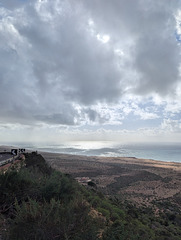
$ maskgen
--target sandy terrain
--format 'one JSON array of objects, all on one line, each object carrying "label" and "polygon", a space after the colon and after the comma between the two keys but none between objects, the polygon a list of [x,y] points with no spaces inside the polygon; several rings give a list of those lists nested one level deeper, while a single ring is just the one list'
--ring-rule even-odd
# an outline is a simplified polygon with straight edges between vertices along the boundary
[{"label": "sandy terrain", "polygon": [[120,157],[115,158],[111,157],[93,157],[61,154],[49,153],[42,153],[43,156],[52,167],[62,172],[70,174],[74,177],[89,177],[95,182],[98,188],[108,195],[115,194],[125,199],[132,201],[138,205],[143,204],[147,206],[152,205],[156,201],[164,201],[168,200],[173,203],[181,207],[181,163],[176,163],[157,161],[145,159],[141,159]]}]

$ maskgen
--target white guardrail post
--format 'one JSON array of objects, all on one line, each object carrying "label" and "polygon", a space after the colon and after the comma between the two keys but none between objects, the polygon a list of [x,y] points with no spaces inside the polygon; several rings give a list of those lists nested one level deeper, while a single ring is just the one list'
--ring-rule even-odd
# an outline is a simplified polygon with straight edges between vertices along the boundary
[{"label": "white guardrail post", "polygon": [[5,160],[0,162],[0,166],[4,165],[13,161],[13,157],[9,158]]}]

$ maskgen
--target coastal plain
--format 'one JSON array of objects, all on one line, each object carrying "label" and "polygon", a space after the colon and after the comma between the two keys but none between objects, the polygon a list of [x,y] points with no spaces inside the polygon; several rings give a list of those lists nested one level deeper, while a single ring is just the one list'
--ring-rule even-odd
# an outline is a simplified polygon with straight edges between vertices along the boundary
[{"label": "coastal plain", "polygon": [[132,157],[107,157],[74,155],[54,153],[44,153],[42,155],[50,166],[62,172],[70,175],[75,178],[88,178],[96,184],[98,190],[109,196],[113,196],[113,195],[132,202],[137,206],[141,206],[152,207],[158,204],[171,204],[181,209],[181,163],[168,162],[145,159],[140,159]]}]

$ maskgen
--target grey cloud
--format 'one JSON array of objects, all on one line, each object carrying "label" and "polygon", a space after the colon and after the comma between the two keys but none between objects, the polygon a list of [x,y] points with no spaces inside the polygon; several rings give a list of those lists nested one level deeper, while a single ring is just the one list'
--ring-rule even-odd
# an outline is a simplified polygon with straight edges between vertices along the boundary
[{"label": "grey cloud", "polygon": [[[1,0],[0,7],[2,7],[6,8],[10,10],[13,10],[23,6],[26,4],[27,4],[28,0],[12,0],[14,1],[10,0]],[[34,0],[31,0],[31,2],[34,2]]]},{"label": "grey cloud", "polygon": [[88,108],[84,108],[80,111],[79,112],[75,109],[70,106],[66,106],[66,107],[67,108],[63,107],[63,111],[60,110],[61,113],[57,113],[47,114],[48,115],[43,114],[35,115],[34,117],[37,121],[44,122],[48,124],[59,125],[67,125],[72,126],[80,124],[86,118],[88,118],[89,121],[93,123],[97,123],[102,124],[109,120],[108,116],[106,115],[102,116],[95,110]]},{"label": "grey cloud", "polygon": [[36,115],[35,118],[36,120],[47,123],[47,124],[51,124],[66,125],[75,125],[77,124],[75,120],[75,115],[69,114],[68,115],[65,111],[65,113],[60,113],[49,115]]},{"label": "grey cloud", "polygon": [[179,50],[175,43],[172,39],[167,39],[160,37],[159,41],[155,36],[154,36],[149,39],[145,37],[138,42],[137,46],[138,50],[136,54],[135,64],[141,76],[140,77],[139,84],[137,90],[138,94],[145,94],[154,91],[162,95],[170,94],[174,92],[176,82],[178,81],[179,73]]},{"label": "grey cloud", "polygon": [[85,109],[81,112],[86,115],[91,122],[102,124],[107,122],[109,119],[111,117],[106,114],[103,115],[103,116],[98,112],[97,111],[90,108],[86,108],[88,109]]},{"label": "grey cloud", "polygon": [[[97,101],[113,101],[121,95],[120,77],[121,79],[120,73],[117,68],[116,63],[114,59],[114,55],[110,49],[99,43],[95,36],[92,37],[86,30],[88,18],[84,16],[84,12],[73,12],[73,8],[69,13],[68,16],[62,15],[57,16],[56,9],[53,10],[52,22],[45,22],[35,13],[33,13],[34,23],[33,25],[20,29],[21,34],[28,39],[29,43],[33,46],[30,56],[33,63],[33,68],[34,74],[37,79],[41,89],[45,90],[47,87],[49,92],[48,76],[55,73],[54,79],[51,83],[61,90],[61,94],[65,96],[65,99],[77,101],[83,104],[91,104]],[[52,31],[52,23],[54,29]]]},{"label": "grey cloud", "polygon": [[128,64],[132,65],[132,70],[136,70],[138,77],[137,83],[133,87],[133,91],[136,87],[136,93],[142,95],[149,93],[156,92],[162,95],[166,95],[170,93],[179,79],[179,73],[178,69],[180,62],[180,48],[177,43],[174,32],[175,32],[175,22],[174,15],[180,5],[178,1],[152,1],[148,0],[144,1],[140,0],[139,1],[125,0],[121,1],[117,0],[113,2],[109,1],[105,1],[103,6],[101,1],[86,1],[85,3],[89,8],[92,15],[99,27],[103,26],[110,35],[113,34],[115,43],[121,46],[121,38],[132,38],[133,42],[132,51],[131,50],[132,58]]},{"label": "grey cloud", "polygon": [[[179,79],[179,63],[180,48],[177,43],[174,33],[175,21],[173,14],[174,14],[174,10],[173,5],[169,6],[165,6],[165,4],[158,3],[158,8],[155,8],[146,15],[144,17],[144,24],[145,28],[138,40],[136,45],[135,58],[135,64],[136,68],[140,74],[140,78],[138,88],[138,93],[142,94],[147,93],[154,91],[160,94],[160,95],[164,95],[172,93],[176,83]],[[154,5],[157,6],[157,4]]]},{"label": "grey cloud", "polygon": [[[174,23],[173,14],[178,6],[177,3],[150,1],[117,0],[113,1],[94,0],[90,1],[41,1],[14,1],[4,0],[0,7],[11,9],[2,16],[3,20],[0,23],[0,70],[1,74],[0,85],[0,120],[11,122],[32,122],[41,121],[51,124],[75,125],[82,122],[82,118],[88,117],[89,121],[103,123],[108,120],[109,116],[103,116],[91,108],[92,104],[104,102],[108,103],[118,102],[128,89],[137,94],[142,95],[156,91],[162,95],[166,95],[178,80],[179,49],[174,38]],[[131,43],[127,56],[117,57],[114,52],[114,48],[122,49],[129,39]],[[110,34],[110,41],[106,44],[102,44],[95,35],[99,34]],[[130,71],[135,71],[139,77],[136,81],[130,77]],[[95,29],[91,29],[88,23],[89,18],[95,22]],[[75,103],[80,106],[80,114],[74,107]],[[124,62],[121,66],[119,61]]]},{"label": "grey cloud", "polygon": [[91,109],[87,109],[89,110],[86,110],[86,112],[88,116],[91,121],[95,121],[98,116],[97,112]]}]

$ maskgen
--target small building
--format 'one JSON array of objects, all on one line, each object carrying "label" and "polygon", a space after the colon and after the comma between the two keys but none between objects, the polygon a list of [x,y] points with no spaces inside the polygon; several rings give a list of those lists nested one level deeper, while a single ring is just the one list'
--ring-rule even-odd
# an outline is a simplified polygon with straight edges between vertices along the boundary
[{"label": "small building", "polygon": [[92,181],[89,177],[76,177],[75,180],[82,185],[85,185],[85,187],[88,183]]}]

